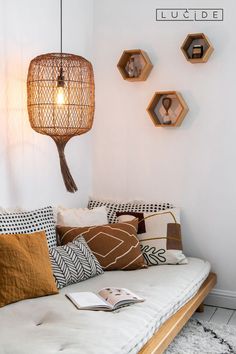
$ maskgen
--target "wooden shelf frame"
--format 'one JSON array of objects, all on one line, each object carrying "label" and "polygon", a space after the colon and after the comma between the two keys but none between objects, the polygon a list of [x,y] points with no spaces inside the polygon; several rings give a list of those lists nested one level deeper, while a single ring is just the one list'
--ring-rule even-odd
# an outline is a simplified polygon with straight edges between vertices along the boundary
[{"label": "wooden shelf frame", "polygon": [[[144,50],[138,49],[134,49],[130,50],[124,50],[117,65],[117,67],[121,74],[124,80],[131,82],[144,81],[147,79],[153,67],[153,65],[148,55]],[[140,55],[144,63],[144,67],[142,69],[141,74],[137,77],[129,77],[129,76],[125,68],[128,61],[132,55]]]},{"label": "wooden shelf frame", "polygon": [[[180,92],[174,91],[158,91],[160,92],[155,92],[147,108],[147,111],[155,126],[158,127],[175,127],[180,126],[187,113],[189,109],[183,97]],[[181,109],[178,115],[175,120],[175,123],[171,124],[164,124],[160,121],[161,117],[158,117],[157,112],[156,114],[155,110],[161,99],[166,96],[174,96],[177,100],[179,104]]]},{"label": "wooden shelf frame", "polygon": [[[181,49],[187,61],[188,61],[193,64],[198,63],[206,63],[209,59],[214,50],[214,48],[209,39],[204,33],[190,33],[192,34],[188,34],[181,47]],[[191,57],[188,51],[191,46],[193,42],[199,43],[203,44],[204,48],[203,55],[201,58],[191,58]]]},{"label": "wooden shelf frame", "polygon": [[188,321],[195,312],[200,308],[204,301],[206,297],[216,284],[217,278],[216,273],[210,273],[208,277],[202,285],[196,295],[181,308],[163,324],[160,328],[153,336],[144,346],[138,354],[162,354]]}]

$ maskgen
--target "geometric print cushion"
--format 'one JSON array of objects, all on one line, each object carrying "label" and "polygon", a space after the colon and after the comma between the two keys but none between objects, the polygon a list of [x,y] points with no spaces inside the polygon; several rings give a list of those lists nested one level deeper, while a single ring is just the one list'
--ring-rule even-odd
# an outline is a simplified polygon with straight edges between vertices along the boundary
[{"label": "geometric print cushion", "polygon": [[[182,251],[181,227],[180,224],[180,210],[176,208],[152,213],[143,213],[143,220],[145,223],[146,232],[138,234],[142,252],[145,260],[148,265],[177,264],[187,264],[187,259]],[[118,216],[119,222],[126,222],[134,217],[133,215],[129,215],[126,214]]]},{"label": "geometric print cushion", "polygon": [[37,231],[45,231],[48,244],[48,248],[55,247],[57,243],[56,240],[56,228],[53,211],[53,208],[51,206],[43,208],[32,211],[21,212],[4,214],[0,214],[0,234],[29,234],[33,233]]},{"label": "geometric print cushion", "polygon": [[61,244],[66,244],[74,240],[83,235],[90,249],[96,257],[104,270],[131,270],[143,268],[146,268],[145,261],[141,252],[140,245],[137,235],[138,219],[134,219],[128,222],[86,227],[68,227],[58,226],[57,229]]},{"label": "geometric print cushion", "polygon": [[53,248],[49,250],[49,254],[51,262],[53,272],[56,282],[58,290],[59,289],[72,284],[80,282],[100,274],[103,274],[103,270],[98,261],[89,248],[86,242],[83,237],[79,237],[78,239],[66,245]]},{"label": "geometric print cushion", "polygon": [[109,223],[114,223],[118,222],[116,212],[155,212],[168,209],[173,208],[173,205],[170,203],[157,202],[151,203],[140,202],[138,201],[123,203],[108,201],[101,200],[91,199],[88,204],[88,209],[92,209],[96,207],[105,206],[107,210],[107,215]]}]

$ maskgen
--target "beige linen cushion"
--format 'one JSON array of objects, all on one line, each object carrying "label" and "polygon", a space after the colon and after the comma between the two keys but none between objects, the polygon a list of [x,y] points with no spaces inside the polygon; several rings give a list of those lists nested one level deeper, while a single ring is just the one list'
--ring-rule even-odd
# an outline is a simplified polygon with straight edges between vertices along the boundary
[{"label": "beige linen cushion", "polygon": [[108,223],[106,207],[104,206],[100,206],[102,207],[98,207],[91,210],[87,208],[70,208],[58,207],[57,212],[57,224],[61,226],[77,226],[81,227],[86,226],[90,226],[103,225]]}]

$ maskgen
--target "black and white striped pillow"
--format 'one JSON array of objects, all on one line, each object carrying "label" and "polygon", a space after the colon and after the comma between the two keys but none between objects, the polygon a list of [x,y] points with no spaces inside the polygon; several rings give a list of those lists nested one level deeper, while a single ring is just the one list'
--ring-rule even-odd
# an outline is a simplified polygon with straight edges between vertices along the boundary
[{"label": "black and white striped pillow", "polygon": [[124,203],[115,202],[111,201],[105,201],[101,200],[91,199],[88,204],[88,208],[91,209],[98,207],[105,206],[107,210],[107,215],[109,223],[114,223],[118,222],[116,212],[156,212],[168,209],[173,208],[173,205],[171,203],[159,202],[148,203],[140,201],[136,201]]},{"label": "black and white striped pillow", "polygon": [[56,226],[52,206],[47,207],[31,211],[18,212],[8,213],[0,213],[0,234],[28,234],[43,230],[45,231],[49,248],[56,246]]},{"label": "black and white striped pillow", "polygon": [[56,247],[49,250],[53,273],[56,281],[57,287],[60,289],[66,286],[83,281],[90,278],[100,274],[104,273],[101,266],[96,258],[88,246],[84,238],[82,236],[75,240],[65,245]]}]

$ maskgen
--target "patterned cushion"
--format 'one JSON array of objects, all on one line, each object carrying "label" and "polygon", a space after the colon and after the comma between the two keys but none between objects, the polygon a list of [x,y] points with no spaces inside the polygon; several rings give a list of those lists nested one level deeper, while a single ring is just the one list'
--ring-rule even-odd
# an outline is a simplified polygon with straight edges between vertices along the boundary
[{"label": "patterned cushion", "polygon": [[[186,264],[187,260],[182,251],[181,229],[180,224],[180,213],[179,209],[175,208],[169,210],[151,213],[144,213],[144,219],[146,232],[139,234],[138,237],[140,241],[142,252],[146,262],[149,265],[172,264]],[[125,214],[118,216],[119,222],[126,222],[131,220],[135,217],[131,214],[129,215]]]},{"label": "patterned cushion", "polygon": [[92,252],[94,253],[104,270],[129,270],[142,268],[146,268],[145,262],[140,249],[140,245],[137,236],[138,219],[135,219],[130,222],[124,223],[120,223],[91,227],[72,228],[68,227],[58,227],[57,230],[62,244],[66,243],[78,238],[82,233]]},{"label": "patterned cushion", "polygon": [[88,204],[88,208],[91,209],[101,206],[106,206],[108,214],[107,213],[109,223],[113,223],[118,222],[116,212],[126,212],[130,211],[135,212],[156,212],[161,210],[165,210],[173,207],[174,206],[170,203],[163,203],[159,202],[153,203],[147,203],[140,201],[138,201],[123,203],[108,201],[101,200],[91,199]]},{"label": "patterned cushion", "polygon": [[71,284],[77,283],[103,273],[103,271],[98,261],[89,248],[86,242],[83,237],[79,237],[78,239],[66,245],[53,248],[49,250],[50,257],[53,271],[57,286],[60,289]]},{"label": "patterned cushion", "polygon": [[128,206],[127,211],[138,212],[157,212],[159,211],[168,209],[173,208],[173,206],[172,204],[167,202],[168,203],[162,202],[148,203],[140,201],[135,202],[135,201],[133,202],[128,204]]},{"label": "patterned cushion", "polygon": [[29,211],[16,213],[0,214],[0,234],[29,234],[38,231],[45,231],[49,248],[56,246],[56,228],[53,211],[53,208],[51,206],[31,211]]},{"label": "patterned cushion", "polygon": [[22,234],[0,235],[0,307],[21,300],[58,293],[53,275],[48,252],[48,249],[45,232],[43,231],[30,234]]}]

